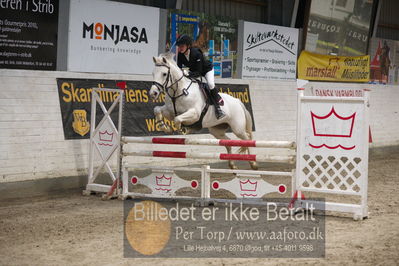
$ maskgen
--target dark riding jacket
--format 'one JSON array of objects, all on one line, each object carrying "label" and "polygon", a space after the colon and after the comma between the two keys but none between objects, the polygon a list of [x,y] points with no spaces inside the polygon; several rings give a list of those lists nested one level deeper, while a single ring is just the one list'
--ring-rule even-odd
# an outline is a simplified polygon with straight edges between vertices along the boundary
[{"label": "dark riding jacket", "polygon": [[206,73],[212,70],[213,67],[211,62],[205,58],[202,52],[199,48],[193,47],[191,48],[190,48],[189,61],[183,53],[179,53],[177,63],[180,68],[184,67],[182,66],[188,67],[190,72],[190,76],[194,77],[205,76]]}]

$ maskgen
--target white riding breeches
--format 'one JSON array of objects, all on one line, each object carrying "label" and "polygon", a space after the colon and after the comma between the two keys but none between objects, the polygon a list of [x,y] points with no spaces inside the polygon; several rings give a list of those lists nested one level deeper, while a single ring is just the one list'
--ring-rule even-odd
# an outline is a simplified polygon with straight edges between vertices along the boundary
[{"label": "white riding breeches", "polygon": [[205,78],[209,87],[211,90],[215,88],[214,75],[214,69],[212,69],[212,70],[208,72],[205,74]]}]

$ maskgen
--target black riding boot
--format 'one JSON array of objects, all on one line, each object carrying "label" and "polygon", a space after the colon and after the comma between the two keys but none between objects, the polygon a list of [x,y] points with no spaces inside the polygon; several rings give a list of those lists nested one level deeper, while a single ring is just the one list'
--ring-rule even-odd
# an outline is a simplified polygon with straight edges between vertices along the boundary
[{"label": "black riding boot", "polygon": [[225,114],[221,108],[220,106],[223,106],[224,104],[223,100],[219,94],[217,90],[218,89],[211,89],[210,91],[211,101],[215,108],[215,114],[217,119],[219,119],[225,116]]}]

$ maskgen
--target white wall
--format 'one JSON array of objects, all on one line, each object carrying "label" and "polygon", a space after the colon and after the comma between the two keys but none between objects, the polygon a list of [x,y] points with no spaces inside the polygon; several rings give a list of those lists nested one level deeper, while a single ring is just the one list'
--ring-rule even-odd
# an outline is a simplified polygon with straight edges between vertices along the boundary
[{"label": "white wall", "polygon": [[[85,175],[87,171],[88,140],[64,140],[56,78],[77,78],[131,80],[151,80],[150,76],[108,74],[97,74],[16,70],[9,70],[1,69],[0,74],[0,182],[20,181],[51,177]],[[248,80],[228,80],[224,79],[215,81],[222,83],[249,84],[256,128],[255,139],[270,140],[295,140],[296,120],[296,83],[292,82]],[[386,86],[380,85],[313,82],[309,85],[318,88],[355,88],[360,89],[371,88],[371,125],[373,140],[372,147],[399,145],[399,86]],[[170,160],[157,160],[157,164],[170,164]],[[152,163],[154,159],[142,159],[141,162]],[[268,153],[281,153],[281,151],[269,150]],[[180,159],[179,164],[188,163]],[[218,151],[223,151],[222,147],[217,147]],[[199,150],[199,147],[193,147],[192,150]],[[208,152],[215,149],[207,148]],[[196,138],[204,136],[195,135]],[[179,150],[178,146],[173,149]]]}]

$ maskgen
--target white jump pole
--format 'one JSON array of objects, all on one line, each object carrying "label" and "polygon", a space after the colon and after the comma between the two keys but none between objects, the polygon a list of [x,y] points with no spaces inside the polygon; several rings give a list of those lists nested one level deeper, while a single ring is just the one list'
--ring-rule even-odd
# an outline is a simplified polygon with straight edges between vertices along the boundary
[{"label": "white jump pole", "polygon": [[123,156],[131,156],[154,157],[179,158],[194,159],[205,159],[228,160],[255,161],[260,162],[285,163],[293,164],[295,161],[295,156],[281,156],[263,155],[241,154],[212,153],[188,152],[164,151],[127,151],[123,152]]},{"label": "white jump pole", "polygon": [[251,147],[274,148],[284,148],[295,149],[297,144],[293,141],[267,141],[245,140],[230,140],[208,139],[199,139],[179,138],[157,137],[122,137],[122,142],[126,143],[144,143],[161,144],[184,145],[194,145],[217,146],[228,146]]}]

